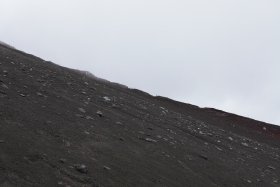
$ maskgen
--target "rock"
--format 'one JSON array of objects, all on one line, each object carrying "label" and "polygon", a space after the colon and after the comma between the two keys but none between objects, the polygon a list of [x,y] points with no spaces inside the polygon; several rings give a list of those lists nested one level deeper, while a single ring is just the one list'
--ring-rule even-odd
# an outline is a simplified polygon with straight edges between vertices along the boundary
[{"label": "rock", "polygon": [[86,174],[88,173],[88,171],[87,167],[83,164],[78,164],[73,167],[77,170],[77,171],[81,173]]},{"label": "rock", "polygon": [[26,95],[24,94],[18,94],[22,97],[26,97]]},{"label": "rock", "polygon": [[124,141],[124,138],[120,137],[119,139],[120,141]]},{"label": "rock", "polygon": [[149,138],[145,138],[144,140],[148,142],[158,142],[156,140]]},{"label": "rock", "polygon": [[84,116],[80,114],[75,114],[76,117],[83,118]]},{"label": "rock", "polygon": [[99,117],[103,117],[103,113],[101,111],[97,111],[96,113]]},{"label": "rock", "polygon": [[78,110],[82,113],[86,113],[85,109],[81,108],[78,108]]},{"label": "rock", "polygon": [[95,119],[90,116],[86,116],[86,119],[89,120],[93,120]]},{"label": "rock", "polygon": [[112,104],[112,108],[117,108],[119,107],[115,104]]},{"label": "rock", "polygon": [[111,170],[111,168],[107,166],[103,166],[104,169],[107,170]]},{"label": "rock", "polygon": [[222,151],[222,149],[216,146],[216,149],[220,151]]},{"label": "rock", "polygon": [[276,170],[276,168],[272,166],[268,166],[268,169],[275,170]]},{"label": "rock", "polygon": [[252,181],[251,180],[247,180],[248,183],[252,183]]},{"label": "rock", "polygon": [[243,142],[242,145],[246,147],[250,146],[248,144]]},{"label": "rock", "polygon": [[233,138],[232,137],[228,137],[229,140],[232,141],[233,141]]},{"label": "rock", "polygon": [[9,89],[9,87],[3,83],[1,83],[1,87],[6,88],[4,89]]},{"label": "rock", "polygon": [[4,92],[0,90],[0,98],[3,98],[7,96],[8,95]]},{"label": "rock", "polygon": [[5,143],[5,141],[4,140],[0,140],[0,143]]},{"label": "rock", "polygon": [[61,180],[60,182],[59,180],[58,185],[63,185],[64,184]]},{"label": "rock", "polygon": [[35,93],[39,96],[43,97],[44,95],[41,93],[39,92]]},{"label": "rock", "polygon": [[204,155],[199,155],[199,157],[205,160],[208,160],[208,157]]},{"label": "rock", "polygon": [[108,97],[106,96],[102,98],[107,102],[110,102],[112,100]]},{"label": "rock", "polygon": [[61,158],[59,161],[59,162],[64,164],[65,162],[66,164],[66,159]]}]

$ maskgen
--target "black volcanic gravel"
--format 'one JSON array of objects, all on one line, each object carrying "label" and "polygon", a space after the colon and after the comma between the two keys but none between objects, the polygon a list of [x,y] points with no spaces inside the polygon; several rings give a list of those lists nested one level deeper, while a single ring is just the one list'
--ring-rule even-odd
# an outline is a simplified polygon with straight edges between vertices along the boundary
[{"label": "black volcanic gravel", "polygon": [[268,186],[275,187],[280,186],[280,127],[209,108],[201,108],[191,105],[178,102],[162,97],[155,97],[135,89],[130,89],[122,85],[99,79],[87,72],[65,68],[17,50],[0,45],[0,187],[35,187],[40,186],[53,187],[57,186],[74,187],[105,187],[109,186],[120,187],[168,187],[225,186],[229,187]]}]

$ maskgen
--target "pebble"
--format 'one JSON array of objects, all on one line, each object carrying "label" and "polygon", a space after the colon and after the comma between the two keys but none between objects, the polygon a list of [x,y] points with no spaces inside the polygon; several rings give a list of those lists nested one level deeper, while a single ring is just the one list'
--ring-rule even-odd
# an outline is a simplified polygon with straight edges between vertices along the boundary
[{"label": "pebble", "polygon": [[103,117],[103,113],[101,111],[97,111],[96,113],[99,117]]},{"label": "pebble", "polygon": [[268,168],[272,170],[276,170],[276,168],[272,166],[268,166]]},{"label": "pebble", "polygon": [[26,97],[26,95],[24,94],[20,94],[21,97]]},{"label": "pebble", "polygon": [[93,120],[95,119],[90,116],[86,116],[86,119],[89,120]]},{"label": "pebble", "polygon": [[9,87],[3,83],[1,83],[1,87],[6,88],[4,89],[9,89]]},{"label": "pebble", "polygon": [[59,161],[61,163],[66,163],[66,159],[61,158]]},{"label": "pebble", "polygon": [[102,98],[107,102],[111,101],[112,100],[108,97],[106,96]]},{"label": "pebble", "polygon": [[39,96],[43,97],[43,94],[39,92],[35,93]]},{"label": "pebble", "polygon": [[208,160],[208,157],[204,155],[199,155],[199,157],[205,160]]},{"label": "pebble", "polygon": [[78,164],[73,167],[77,170],[77,171],[81,173],[86,174],[88,173],[88,171],[87,167],[83,164]]},{"label": "pebble", "polygon": [[222,149],[216,146],[216,149],[220,151],[222,151]]},{"label": "pebble", "polygon": [[243,142],[242,145],[248,147],[249,145],[248,144]]},{"label": "pebble", "polygon": [[111,168],[107,166],[102,167],[106,170],[111,170]]},{"label": "pebble", "polygon": [[86,113],[85,109],[81,108],[78,108],[79,111],[83,113]]},{"label": "pebble", "polygon": [[145,138],[144,140],[148,142],[158,142],[156,140],[149,138]]}]

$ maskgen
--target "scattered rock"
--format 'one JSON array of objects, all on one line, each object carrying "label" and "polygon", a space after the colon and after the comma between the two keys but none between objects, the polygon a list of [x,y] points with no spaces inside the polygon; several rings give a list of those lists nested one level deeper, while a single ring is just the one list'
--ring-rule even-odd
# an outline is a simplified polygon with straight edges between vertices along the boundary
[{"label": "scattered rock", "polygon": [[106,96],[102,98],[107,102],[110,102],[112,100],[108,97]]},{"label": "scattered rock", "polygon": [[246,147],[250,147],[249,146],[248,144],[243,142],[242,145]]},{"label": "scattered rock", "polygon": [[63,185],[64,184],[61,180],[60,182],[59,180],[58,185]]},{"label": "scattered rock", "polygon": [[151,138],[145,138],[144,140],[148,142],[152,142],[156,143],[157,141]]},{"label": "scattered rock", "polygon": [[97,111],[96,113],[99,117],[103,117],[104,116],[102,112],[101,111]]},{"label": "scattered rock", "polygon": [[59,161],[59,162],[64,164],[65,162],[66,164],[66,159],[61,158]]},{"label": "scattered rock", "polygon": [[18,94],[22,97],[26,97],[26,95],[24,94]]},{"label": "scattered rock", "polygon": [[276,168],[272,166],[268,166],[268,169],[275,170],[276,170]]},{"label": "scattered rock", "polygon": [[76,118],[77,117],[83,118],[84,116],[80,114],[75,114]]},{"label": "scattered rock", "polygon": [[93,120],[95,119],[90,116],[86,116],[86,119],[89,120]]},{"label": "scattered rock", "polygon": [[205,160],[208,160],[208,157],[204,155],[199,155],[199,157]]},{"label": "scattered rock", "polygon": [[119,107],[115,104],[112,104],[112,108],[117,108]]},{"label": "scattered rock", "polygon": [[111,170],[111,168],[107,166],[102,167],[106,170]]},{"label": "scattered rock", "polygon": [[1,87],[6,88],[4,89],[9,89],[9,87],[3,83],[1,83]]},{"label": "scattered rock", "polygon": [[252,183],[252,181],[251,180],[247,180],[248,183]]},{"label": "scattered rock", "polygon": [[38,92],[36,94],[41,97],[45,96],[41,93],[39,92]]},{"label": "scattered rock", "polygon": [[86,113],[86,110],[82,108],[78,108],[78,110],[82,113]]},{"label": "scattered rock", "polygon": [[88,167],[87,169],[86,165],[82,164],[78,164],[73,167],[77,170],[77,171],[81,173],[86,174],[88,173]]},{"label": "scattered rock", "polygon": [[3,98],[7,96],[7,94],[5,92],[1,91],[0,92],[0,98]]},{"label": "scattered rock", "polygon": [[222,151],[222,149],[216,146],[216,149],[220,151]]}]

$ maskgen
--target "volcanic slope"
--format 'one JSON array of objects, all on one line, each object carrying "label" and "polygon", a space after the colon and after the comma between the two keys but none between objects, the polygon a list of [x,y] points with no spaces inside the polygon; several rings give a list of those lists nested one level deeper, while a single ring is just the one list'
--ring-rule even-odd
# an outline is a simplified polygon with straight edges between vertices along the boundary
[{"label": "volcanic slope", "polygon": [[0,45],[0,187],[34,187],[40,186],[53,187],[57,186],[86,187],[129,187],[133,186],[146,187],[193,187],[236,186],[240,187],[257,186],[280,186],[280,127],[209,108],[200,108],[196,106],[178,102],[162,97],[154,97],[141,91],[99,79],[87,73],[62,67],[55,64],[6,46]]}]

